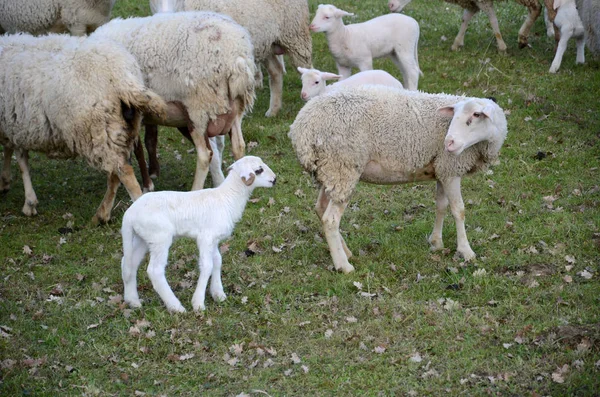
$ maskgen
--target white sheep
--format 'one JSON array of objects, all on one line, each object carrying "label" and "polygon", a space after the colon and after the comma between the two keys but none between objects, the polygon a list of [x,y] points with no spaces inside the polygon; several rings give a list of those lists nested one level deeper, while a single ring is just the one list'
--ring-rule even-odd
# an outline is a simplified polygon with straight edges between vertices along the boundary
[{"label": "white sheep", "polygon": [[308,29],[309,17],[308,2],[304,0],[231,0],[227,1],[217,0],[150,0],[150,5],[153,12],[207,10],[228,15],[249,31],[254,47],[254,54],[256,62],[265,66],[269,75],[270,97],[270,104],[265,116],[270,117],[276,116],[282,107],[283,77],[285,69],[281,55],[286,54],[293,65],[308,68],[312,67],[312,40]]},{"label": "white sheep", "polygon": [[147,272],[154,288],[170,312],[185,312],[185,309],[169,287],[165,275],[169,250],[174,239],[178,237],[188,237],[196,240],[200,254],[198,264],[200,273],[198,283],[192,299],[192,307],[196,311],[205,309],[205,295],[209,277],[211,277],[210,293],[215,301],[223,301],[226,297],[221,280],[221,270],[222,260],[218,243],[232,234],[235,225],[240,219],[253,190],[257,187],[271,187],[275,185],[276,177],[272,170],[258,157],[246,156],[231,165],[226,179],[219,187],[191,192],[162,191],[145,194],[125,212],[122,223],[123,257],[121,262],[122,276],[124,284],[124,301],[132,307],[140,307],[141,303],[137,291],[137,270],[148,251],[150,256]]},{"label": "white sheep", "polygon": [[[448,3],[458,5],[464,9],[462,20],[462,24],[451,48],[455,51],[464,45],[464,37],[470,21],[475,14],[480,10],[486,13],[488,17],[496,39],[499,52],[504,53],[506,52],[507,47],[502,38],[493,4],[495,0],[443,0]],[[514,0],[528,9],[528,16],[519,31],[518,38],[519,47],[523,48],[528,46],[528,37],[532,26],[541,13],[542,7],[539,0]],[[413,0],[388,0],[388,6],[391,12],[401,12],[404,7]]]},{"label": "white sheep", "polygon": [[586,46],[595,57],[600,57],[600,1],[596,0],[576,0],[576,3],[580,18],[584,26],[584,30]]},{"label": "white sheep", "polygon": [[401,89],[403,88],[402,84],[396,79],[388,73],[382,70],[369,70],[357,73],[343,80],[326,87],[326,80],[337,80],[341,78],[341,75],[320,71],[316,69],[307,69],[298,67],[298,70],[301,74],[302,83],[301,98],[306,101],[322,94],[330,92],[335,89],[346,87],[373,84],[384,85]]},{"label": "white sheep", "polygon": [[[143,18],[114,19],[96,30],[90,37],[106,37],[121,43],[131,52],[138,61],[149,87],[170,103],[166,120],[145,118],[146,138],[156,142],[156,128],[150,130],[147,124],[177,127],[195,144],[197,159],[196,170],[192,190],[202,189],[210,166],[214,184],[218,185],[224,178],[220,163],[220,154],[214,153],[211,164],[211,149],[207,138],[226,134],[231,130],[232,149],[235,160],[244,156],[245,147],[241,126],[243,113],[252,109],[255,96],[255,68],[252,45],[248,32],[229,17],[211,12],[181,12],[169,14],[159,14]],[[149,147],[150,163],[150,173],[158,174],[158,164],[155,145],[152,151]],[[149,189],[149,178],[144,178],[144,187]],[[144,153],[137,147],[136,154]]]},{"label": "white sheep", "polygon": [[93,31],[99,26],[109,21],[112,8],[116,0],[0,0],[0,34],[5,33],[27,32],[32,34],[57,33],[69,32],[76,36],[82,36]]},{"label": "white sheep", "polygon": [[568,44],[569,39],[573,36],[576,40],[577,50],[576,63],[581,64],[585,63],[585,43],[584,28],[576,7],[575,0],[553,0],[553,7],[556,12],[554,19],[554,23],[560,32],[560,38],[558,42],[554,59],[549,70],[550,73],[555,73],[559,70],[563,56]]},{"label": "white sheep", "polygon": [[437,180],[435,225],[429,240],[434,250],[443,249],[442,232],[443,219],[449,204],[456,223],[457,233],[457,252],[467,261],[476,257],[468,242],[464,224],[464,206],[460,188],[461,178],[482,168],[496,160],[507,133],[506,118],[501,108],[492,100],[394,89],[389,87],[371,85],[337,90],[309,101],[301,110],[290,128],[289,135],[299,161],[306,170],[314,175],[320,187],[315,209],[322,223],[335,268],[346,273],[355,269],[347,260],[352,256],[339,231],[341,217],[359,180],[379,184],[393,184]]},{"label": "white sheep", "polygon": [[22,173],[25,195],[24,214],[29,216],[37,214],[37,198],[30,179],[28,161],[28,150],[42,152],[53,158],[70,158],[81,156],[92,166],[108,173],[108,187],[104,198],[94,217],[94,222],[108,222],[118,186],[122,181],[132,200],[137,199],[142,193],[129,161],[134,142],[137,138],[143,111],[161,117],[167,110],[163,100],[145,87],[139,65],[124,47],[110,40],[89,39],[85,40],[65,35],[52,35],[37,37],[26,34],[0,36],[0,142],[4,147],[4,165],[0,180],[0,192],[10,188],[10,157],[14,151]]},{"label": "white sheep", "polygon": [[378,17],[365,22],[345,26],[341,17],[354,15],[330,5],[320,4],[309,28],[314,32],[325,32],[330,50],[335,60],[338,72],[344,79],[350,77],[353,66],[363,71],[373,69],[373,58],[388,57],[395,63],[402,73],[404,86],[410,90],[416,90],[418,86],[419,75],[422,74],[418,62],[419,25],[413,18],[400,14],[390,14]]}]

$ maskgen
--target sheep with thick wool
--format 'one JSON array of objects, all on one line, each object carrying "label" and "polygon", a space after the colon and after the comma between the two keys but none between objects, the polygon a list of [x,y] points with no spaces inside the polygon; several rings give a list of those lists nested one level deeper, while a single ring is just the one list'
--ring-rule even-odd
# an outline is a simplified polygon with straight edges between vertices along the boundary
[{"label": "sheep with thick wool", "polygon": [[358,182],[362,181],[378,184],[393,184],[437,180],[436,205],[436,218],[433,231],[429,239],[433,249],[443,249],[442,232],[443,219],[449,204],[456,223],[457,233],[457,253],[470,260],[476,257],[467,240],[464,223],[464,207],[460,187],[462,177],[485,167],[496,160],[507,133],[507,123],[502,109],[492,100],[440,94],[431,94],[372,85],[361,87],[351,87],[314,98],[303,107],[290,127],[289,136],[299,161],[306,170],[314,175],[320,187],[315,209],[320,219],[335,267],[346,273],[355,269],[347,260],[352,256],[339,231],[340,220]]},{"label": "sheep with thick wool", "polygon": [[211,278],[210,293],[215,301],[222,301],[226,298],[221,279],[222,260],[218,243],[232,234],[235,225],[240,219],[253,190],[257,187],[271,187],[275,185],[276,177],[272,170],[258,157],[246,156],[231,165],[229,174],[223,183],[217,188],[191,192],[180,192],[166,191],[146,193],[125,212],[122,223],[123,255],[121,266],[124,285],[124,301],[132,307],[140,307],[141,303],[137,290],[137,271],[147,252],[151,253],[148,268],[148,275],[154,288],[170,312],[185,312],[185,309],[170,288],[165,277],[169,248],[176,237],[188,237],[196,240],[200,254],[199,261],[199,280],[192,298],[192,307],[196,311],[205,309],[205,295],[209,278]]},{"label": "sheep with thick wool", "polygon": [[108,222],[119,183],[123,183],[133,201],[143,194],[128,159],[138,135],[142,112],[162,117],[166,111],[166,104],[161,98],[145,87],[138,63],[124,47],[110,40],[90,39],[85,40],[65,35],[52,35],[36,37],[26,34],[0,36],[0,142],[4,147],[4,163],[0,180],[0,191],[7,191],[10,186],[10,165],[12,153],[15,152],[21,170],[25,192],[24,214],[29,216],[37,214],[36,208],[38,201],[30,179],[27,151],[43,152],[52,158],[72,158],[81,155],[91,166],[108,173],[108,187],[104,198],[94,217],[95,222]]},{"label": "sheep with thick wool", "polygon": [[[210,12],[181,12],[141,18],[113,19],[90,36],[109,38],[123,44],[139,62],[148,86],[170,103],[166,119],[145,118],[146,130],[146,139],[150,160],[150,174],[159,175],[159,166],[156,154],[156,127],[149,126],[163,125],[177,127],[193,142],[196,148],[197,162],[192,190],[202,189],[210,166],[215,186],[222,182],[224,178],[221,168],[221,155],[209,145],[208,138],[222,135],[231,131],[233,157],[239,159],[244,155],[245,147],[241,126],[243,114],[252,108],[255,97],[255,67],[252,44],[247,30],[226,16]],[[145,189],[152,190],[148,172],[142,169]],[[142,149],[138,146],[136,153],[141,167],[144,165]]]},{"label": "sheep with thick wool", "polygon": [[32,34],[57,33],[69,32],[76,36],[82,36],[93,31],[99,26],[107,22],[110,18],[112,8],[116,0],[0,0],[0,34],[5,33],[27,32]]},{"label": "sheep with thick wool", "polygon": [[294,67],[312,68],[312,40],[308,28],[309,18],[308,1],[302,0],[150,0],[150,5],[153,12],[205,10],[212,11],[227,15],[246,28],[250,33],[254,47],[254,54],[256,62],[265,66],[269,75],[270,95],[270,105],[265,115],[269,117],[276,116],[282,107],[283,77],[285,69],[280,56],[286,53]]},{"label": "sheep with thick wool", "polygon": [[327,80],[338,80],[343,76],[335,74],[321,71],[314,69],[307,69],[298,67],[298,70],[301,74],[302,85],[301,98],[306,101],[323,94],[331,92],[333,90],[353,86],[358,86],[370,84],[383,85],[395,88],[402,89],[403,85],[395,78],[385,71],[381,70],[369,70],[357,73],[346,79],[337,82],[329,86],[325,85]]},{"label": "sheep with thick wool", "polygon": [[418,62],[418,43],[420,32],[418,23],[411,17],[400,14],[390,14],[377,17],[365,22],[348,25],[344,25],[341,17],[354,15],[329,4],[325,5],[321,4],[318,8],[315,16],[309,28],[314,32],[325,32],[329,48],[335,60],[338,72],[344,79],[350,77],[353,67],[363,71],[373,69],[373,58],[389,57],[402,72],[404,87],[410,90],[416,90],[418,86],[419,75],[422,74]]},{"label": "sheep with thick wool", "polygon": [[[500,31],[497,17],[494,8],[494,0],[445,0],[447,3],[459,5],[463,10],[462,24],[451,48],[454,51],[464,46],[464,37],[470,21],[475,14],[481,10],[487,14],[496,39],[499,52],[505,53],[507,48]],[[534,23],[541,13],[542,8],[540,0],[514,0],[528,9],[528,15],[526,19],[519,30],[518,39],[519,47],[523,48],[528,46],[528,39],[529,33]],[[401,12],[404,7],[413,0],[388,0],[388,6],[391,12]]]}]

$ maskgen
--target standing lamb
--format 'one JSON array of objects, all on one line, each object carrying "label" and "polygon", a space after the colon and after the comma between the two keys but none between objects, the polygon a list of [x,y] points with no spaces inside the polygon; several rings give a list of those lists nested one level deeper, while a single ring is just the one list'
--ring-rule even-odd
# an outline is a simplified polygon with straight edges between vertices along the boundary
[{"label": "standing lamb", "polygon": [[312,68],[312,40],[308,29],[309,13],[307,0],[154,0],[150,0],[151,9],[155,12],[206,10],[228,15],[249,31],[254,47],[254,55],[256,62],[265,66],[269,75],[270,95],[270,105],[265,115],[269,117],[275,117],[282,107],[282,99],[284,66],[280,56],[284,54],[288,55],[292,64],[296,67]]},{"label": "standing lamb", "polygon": [[247,156],[232,164],[229,168],[230,172],[224,182],[217,188],[193,192],[179,192],[167,191],[147,193],[137,201],[125,212],[122,225],[123,255],[121,266],[124,285],[124,301],[133,307],[140,307],[141,303],[137,291],[137,271],[147,252],[150,252],[148,275],[154,288],[170,312],[185,312],[185,309],[170,288],[165,276],[169,249],[175,237],[187,237],[196,239],[200,254],[199,265],[200,274],[198,283],[192,299],[192,307],[196,311],[205,309],[205,295],[209,277],[211,277],[210,293],[215,301],[223,301],[226,297],[221,280],[221,270],[222,260],[218,245],[220,241],[230,236],[235,225],[241,218],[247,202],[255,187],[271,187],[275,185],[276,177],[272,170],[257,157]]},{"label": "standing lamb", "polygon": [[345,87],[356,86],[371,84],[384,85],[400,89],[403,88],[402,84],[396,79],[388,73],[382,70],[370,70],[357,73],[346,79],[337,82],[327,87],[325,81],[333,79],[337,80],[342,76],[335,74],[326,72],[322,72],[316,69],[307,69],[298,67],[298,71],[301,73],[302,85],[301,98],[306,101],[322,94],[331,92],[332,90]]},{"label": "standing lamb", "polygon": [[373,58],[389,57],[402,72],[404,85],[408,90],[417,90],[418,86],[419,74],[423,75],[418,65],[418,55],[419,25],[413,18],[400,14],[390,14],[378,17],[365,22],[345,26],[341,17],[354,15],[330,5],[320,4],[309,28],[314,32],[325,32],[330,50],[335,60],[338,71],[343,80],[351,75],[353,66],[363,71],[373,69]]},{"label": "standing lamb", "polygon": [[[211,12],[183,12],[168,14],[159,14],[143,18],[113,19],[93,33],[90,37],[106,37],[121,43],[131,52],[138,61],[149,87],[169,102],[167,119],[145,118],[147,143],[150,160],[150,172],[158,176],[159,168],[156,153],[156,127],[147,128],[149,124],[178,127],[196,146],[197,164],[192,190],[202,189],[210,166],[214,184],[218,185],[224,178],[220,164],[220,154],[212,157],[219,163],[211,162],[211,148],[207,139],[231,132],[232,149],[235,160],[244,156],[245,147],[241,127],[242,115],[253,107],[255,95],[255,68],[252,45],[248,32],[229,17]],[[140,147],[136,151],[143,175],[143,152]],[[144,188],[151,190],[150,179],[145,171]]]},{"label": "standing lamb", "polygon": [[[502,38],[493,4],[495,0],[445,0],[447,3],[456,4],[464,9],[462,21],[462,24],[451,48],[453,52],[464,45],[464,37],[470,21],[475,14],[482,9],[487,15],[496,38],[499,52],[504,53],[506,52],[507,47]],[[528,17],[520,28],[518,40],[520,49],[528,46],[528,38],[531,28],[541,13],[542,7],[539,0],[514,0],[528,9]],[[388,6],[391,12],[401,12],[404,7],[413,0],[388,0]]]},{"label": "standing lamb", "polygon": [[84,157],[90,165],[108,173],[108,187],[104,198],[94,217],[94,222],[108,222],[118,186],[122,181],[132,200],[137,199],[142,193],[129,161],[134,142],[137,138],[143,112],[161,117],[167,109],[163,100],[145,87],[139,65],[126,49],[114,42],[107,40],[82,39],[64,35],[50,35],[37,38],[27,34],[0,37],[0,142],[4,147],[4,165],[0,182],[0,191],[7,191],[10,186],[10,159],[14,150],[21,170],[25,192],[24,214],[29,216],[37,214],[37,198],[30,179],[28,161],[28,150],[42,152],[53,158]]},{"label": "standing lamb", "polygon": [[339,231],[341,217],[359,180],[379,184],[393,184],[437,180],[435,225],[429,240],[434,250],[443,249],[442,232],[443,219],[449,204],[456,223],[457,233],[457,253],[470,260],[476,257],[467,240],[464,223],[464,207],[460,187],[462,177],[487,166],[496,159],[507,133],[507,123],[502,110],[493,100],[399,90],[381,86],[366,86],[343,89],[311,100],[302,108],[290,129],[289,136],[298,158],[303,167],[314,175],[321,188],[316,204],[316,212],[321,220],[335,268],[346,273],[355,269],[347,260],[352,256]]},{"label": "standing lamb", "polygon": [[575,0],[553,0],[553,7],[556,12],[553,22],[560,31],[559,39],[556,50],[555,56],[549,70],[550,73],[555,73],[559,70],[563,56],[568,44],[569,39],[573,36],[576,40],[577,46],[576,64],[581,64],[585,63],[585,43],[584,28],[576,7]]},{"label": "standing lamb", "polygon": [[112,8],[116,0],[0,0],[0,34],[5,33],[28,32],[32,34],[57,33],[69,32],[76,36],[82,36],[93,31],[99,26],[109,21]]}]

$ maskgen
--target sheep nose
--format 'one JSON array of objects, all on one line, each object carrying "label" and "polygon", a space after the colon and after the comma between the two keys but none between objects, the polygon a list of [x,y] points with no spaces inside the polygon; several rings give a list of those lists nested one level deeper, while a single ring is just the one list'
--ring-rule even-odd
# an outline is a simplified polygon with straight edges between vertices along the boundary
[{"label": "sheep nose", "polygon": [[301,98],[304,100],[306,100],[308,96],[308,94],[304,92],[301,93]]},{"label": "sheep nose", "polygon": [[310,24],[309,26],[309,30],[313,31],[315,30],[315,26],[314,24]]},{"label": "sheep nose", "polygon": [[272,182],[273,186],[276,184],[277,179],[275,176]]}]

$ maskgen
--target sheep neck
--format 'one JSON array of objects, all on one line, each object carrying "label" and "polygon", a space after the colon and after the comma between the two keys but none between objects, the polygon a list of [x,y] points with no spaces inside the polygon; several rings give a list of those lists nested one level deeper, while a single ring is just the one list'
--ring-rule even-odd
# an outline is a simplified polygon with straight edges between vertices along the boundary
[{"label": "sheep neck", "polygon": [[246,186],[237,173],[231,172],[226,178],[222,184],[217,189],[223,192],[222,198],[223,202],[230,210],[230,214],[234,222],[237,222],[241,217],[245,209],[247,202],[251,195],[253,190],[253,186]]},{"label": "sheep neck", "polygon": [[[339,52],[339,49],[344,47],[348,39],[349,34],[349,30],[347,26],[346,27],[341,19],[332,29],[326,32],[326,35],[330,51],[335,54],[335,53]],[[336,48],[332,48],[332,43],[336,43]]]}]

